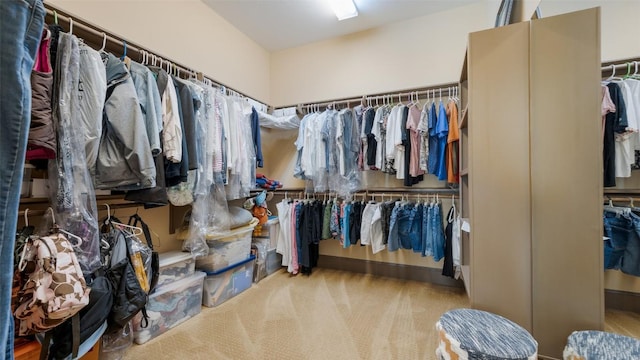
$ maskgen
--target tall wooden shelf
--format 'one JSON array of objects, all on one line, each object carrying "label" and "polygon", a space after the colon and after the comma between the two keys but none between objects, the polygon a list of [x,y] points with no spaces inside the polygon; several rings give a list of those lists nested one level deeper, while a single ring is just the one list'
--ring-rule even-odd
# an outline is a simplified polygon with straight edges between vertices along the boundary
[{"label": "tall wooden shelf", "polygon": [[[462,102],[460,153],[460,191],[462,216],[468,219],[471,231],[462,233],[462,268],[464,282],[473,307],[493,312],[509,318],[530,331],[539,343],[539,354],[560,359],[568,335],[575,330],[604,328],[601,209],[602,205],[601,152],[595,144],[601,142],[600,95],[600,38],[599,20],[600,12],[598,8],[520,23],[470,34],[465,62],[460,81]],[[580,136],[566,137],[579,129]],[[571,101],[566,101],[567,94],[571,94]]]}]

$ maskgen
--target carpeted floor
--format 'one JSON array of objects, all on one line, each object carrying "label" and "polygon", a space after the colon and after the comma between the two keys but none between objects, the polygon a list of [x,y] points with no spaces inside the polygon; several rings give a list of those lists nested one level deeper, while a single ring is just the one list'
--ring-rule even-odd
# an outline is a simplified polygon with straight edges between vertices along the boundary
[{"label": "carpeted floor", "polygon": [[[442,314],[450,309],[469,306],[468,297],[462,290],[417,282],[399,280],[325,269],[314,269],[313,275],[292,277],[284,271],[271,275],[236,297],[215,308],[203,308],[202,313],[143,345],[133,345],[126,353],[126,359],[231,359],[235,360],[250,359],[306,360],[325,359],[434,359],[436,343],[435,323]],[[608,310],[606,330],[640,338],[640,314]]]}]

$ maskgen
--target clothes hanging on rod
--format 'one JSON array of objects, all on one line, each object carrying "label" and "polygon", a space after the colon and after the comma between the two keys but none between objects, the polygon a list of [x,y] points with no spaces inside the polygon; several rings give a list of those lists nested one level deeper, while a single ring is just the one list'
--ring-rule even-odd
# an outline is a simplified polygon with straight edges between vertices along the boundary
[{"label": "clothes hanging on rod", "polygon": [[317,199],[290,199],[285,197],[282,201],[276,204],[281,229],[277,241],[276,251],[282,255],[282,265],[287,267],[287,271],[293,274],[301,272],[308,274],[317,263],[318,247],[321,241],[332,239],[338,241],[343,248],[359,245],[371,247],[372,254],[376,254],[386,249],[392,253],[400,249],[409,250],[422,256],[431,256],[436,262],[444,258],[443,275],[455,277],[460,275],[460,220],[453,204],[446,220],[448,227],[446,234],[443,224],[442,205],[440,200],[410,202],[405,200],[375,201],[340,200],[336,197],[322,201]]},{"label": "clothes hanging on rod", "polygon": [[624,273],[635,276],[640,276],[640,234],[638,230],[640,227],[640,208],[635,207],[631,204],[624,206],[614,206],[611,201],[604,207],[603,215],[604,237],[604,270],[619,270]]},{"label": "clothes hanging on rod", "polygon": [[638,62],[626,62],[623,66],[627,68],[627,75],[615,76],[615,71],[619,66],[606,67],[602,70],[610,68],[612,72],[602,83],[602,98],[601,105],[603,121],[603,155],[604,187],[612,187],[616,185],[616,178],[623,178],[630,177],[632,169],[640,169],[640,77],[637,72]]},{"label": "clothes hanging on rod", "polygon": [[295,144],[298,154],[294,175],[297,178],[310,181],[315,192],[334,191],[343,196],[357,190],[361,183],[362,171],[381,171],[402,180],[405,186],[412,186],[424,180],[425,174],[435,175],[440,180],[454,184],[459,182],[458,169],[458,112],[456,99],[452,97],[446,102],[434,96],[422,105],[415,99],[406,104],[383,104],[377,107],[367,104],[339,110],[329,107],[324,112],[313,111],[303,117]]}]

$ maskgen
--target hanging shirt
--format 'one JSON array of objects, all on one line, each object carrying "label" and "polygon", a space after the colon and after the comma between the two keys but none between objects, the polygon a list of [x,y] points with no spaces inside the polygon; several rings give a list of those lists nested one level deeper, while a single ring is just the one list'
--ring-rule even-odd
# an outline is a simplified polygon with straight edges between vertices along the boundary
[{"label": "hanging shirt", "polygon": [[[603,152],[603,172],[604,178],[603,187],[610,187],[615,186],[615,137],[614,126],[616,107],[610,94],[610,90],[608,86],[602,85],[603,98],[601,106],[602,112],[602,130]],[[609,117],[608,114],[612,114]]]},{"label": "hanging shirt", "polygon": [[420,167],[420,155],[422,144],[422,138],[419,129],[421,118],[421,110],[415,104],[410,107],[406,128],[410,130],[410,135],[411,149],[409,171],[410,175],[415,177],[424,174],[424,172]]},{"label": "hanging shirt", "polygon": [[162,132],[163,151],[165,156],[170,162],[177,163],[182,162],[182,127],[179,115],[178,103],[178,99],[175,88],[171,77],[167,77],[167,84],[162,99],[162,104],[163,134]]},{"label": "hanging shirt", "polygon": [[439,155],[438,157],[439,152],[437,127],[438,119],[436,113],[435,101],[430,106],[428,113],[429,145],[428,164],[428,174],[436,174],[439,167]]},{"label": "hanging shirt", "polygon": [[296,163],[294,169],[294,177],[304,180],[306,179],[305,174],[302,167],[302,154],[305,142],[304,143],[304,138],[307,124],[310,118],[316,114],[312,113],[304,116],[300,123],[298,131],[298,136],[294,144],[296,146],[297,154],[297,158]]},{"label": "hanging shirt", "polygon": [[420,142],[419,157],[420,155],[419,164],[420,169],[424,171],[422,172],[428,171],[429,141],[429,132],[428,121],[429,107],[427,103],[423,106],[423,108],[421,112],[420,121],[418,126],[418,130],[420,134],[421,140]]},{"label": "hanging shirt", "polygon": [[382,229],[382,219],[381,212],[382,204],[376,204],[375,210],[372,219],[371,227],[370,232],[370,240],[372,248],[372,253],[375,254],[385,249],[384,237],[384,233]]},{"label": "hanging shirt", "polygon": [[438,143],[438,165],[436,174],[439,180],[447,180],[446,158],[445,160],[448,134],[449,129],[447,115],[446,110],[444,105],[441,100],[439,107],[439,111],[437,123],[436,128],[436,132]]},{"label": "hanging shirt", "polygon": [[292,245],[291,236],[291,212],[290,214],[291,207],[287,199],[283,199],[282,201],[276,204],[280,226],[280,230],[278,236],[276,248],[276,252],[282,255],[282,260],[281,265],[288,267],[291,261],[291,243]]},{"label": "hanging shirt", "polygon": [[458,142],[460,138],[458,122],[458,110],[457,105],[454,101],[450,101],[447,105],[447,116],[449,120],[448,131],[446,156],[447,172],[447,181],[450,183],[459,183],[459,165]]}]

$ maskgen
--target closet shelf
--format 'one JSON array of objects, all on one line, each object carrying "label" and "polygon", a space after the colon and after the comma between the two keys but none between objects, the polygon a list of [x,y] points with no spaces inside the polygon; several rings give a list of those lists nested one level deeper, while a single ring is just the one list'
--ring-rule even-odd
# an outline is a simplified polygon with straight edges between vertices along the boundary
[{"label": "closet shelf", "polygon": [[468,104],[463,110],[462,112],[461,119],[459,126],[460,129],[466,128],[468,124]]},{"label": "closet shelf", "polygon": [[[49,204],[49,198],[45,197],[28,197],[26,198],[20,198],[20,205],[27,204]],[[124,194],[116,194],[114,195],[100,195],[96,196],[96,201],[117,200],[124,200]],[[132,202],[131,204],[136,204]]]},{"label": "closet shelf", "polygon": [[470,266],[468,265],[461,265],[462,278],[465,288],[466,292],[470,298],[471,291],[470,272]]}]

